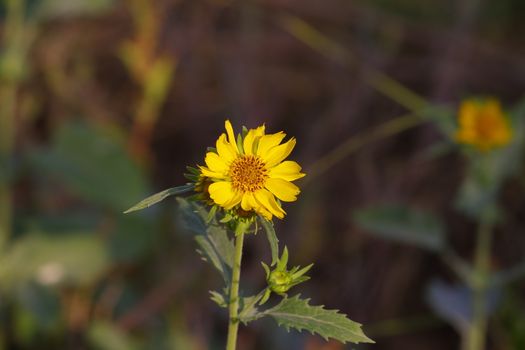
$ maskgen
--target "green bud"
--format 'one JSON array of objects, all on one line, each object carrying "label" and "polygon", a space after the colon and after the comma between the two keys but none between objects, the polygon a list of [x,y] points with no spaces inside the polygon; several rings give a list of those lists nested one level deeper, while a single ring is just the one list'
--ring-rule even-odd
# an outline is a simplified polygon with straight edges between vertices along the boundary
[{"label": "green bud", "polygon": [[303,275],[309,271],[313,264],[308,265],[307,267],[301,268],[297,266],[288,271],[287,264],[289,256],[288,250],[285,246],[281,257],[277,263],[275,268],[272,272],[267,264],[262,263],[263,268],[265,269],[268,288],[264,298],[264,302],[268,299],[270,291],[281,295],[286,293],[292,287],[309,279],[309,277]]},{"label": "green bud", "polygon": [[291,288],[293,279],[290,273],[286,271],[279,271],[274,270],[270,274],[268,281],[269,286],[272,291],[278,294],[282,294],[286,292]]}]

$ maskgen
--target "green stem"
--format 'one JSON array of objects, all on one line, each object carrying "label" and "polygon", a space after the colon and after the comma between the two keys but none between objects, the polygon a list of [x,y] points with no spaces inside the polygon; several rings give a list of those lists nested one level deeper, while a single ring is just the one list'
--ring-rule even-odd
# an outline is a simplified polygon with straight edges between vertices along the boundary
[{"label": "green stem", "polygon": [[490,257],[492,238],[492,221],[483,217],[478,230],[474,267],[474,278],[472,287],[473,291],[473,300],[472,304],[473,312],[473,317],[472,322],[465,335],[463,346],[463,350],[481,350],[485,349],[487,325],[488,325],[487,298],[487,288],[489,279]]},{"label": "green stem", "polygon": [[235,252],[233,266],[232,276],[230,289],[229,312],[229,324],[227,342],[226,350],[236,350],[237,337],[239,324],[238,314],[239,308],[239,286],[241,266],[244,237],[244,232],[236,232]]}]

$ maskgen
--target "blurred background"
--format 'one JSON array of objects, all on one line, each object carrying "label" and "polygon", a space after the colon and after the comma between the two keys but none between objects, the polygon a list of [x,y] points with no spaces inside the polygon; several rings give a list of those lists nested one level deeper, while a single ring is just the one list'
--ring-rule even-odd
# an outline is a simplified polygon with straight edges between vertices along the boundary
[{"label": "blurred background", "polygon": [[[490,293],[488,349],[525,349],[525,307],[523,275],[525,200],[521,129],[515,128],[513,151],[493,155],[480,182],[471,172],[472,156],[453,143],[457,105],[465,98],[478,95],[498,98],[517,126],[524,119],[525,55],[525,3],[521,0],[246,0],[3,0],[1,12],[0,94],[0,349],[223,349],[228,315],[209,300],[208,290],[220,288],[221,277],[195,253],[194,239],[181,225],[173,198],[142,212],[124,216],[122,212],[149,194],[184,183],[185,165],[202,164],[206,148],[213,145],[228,117],[237,129],[265,124],[269,132],[283,131],[299,140],[291,158],[299,162],[308,176],[298,183],[302,190],[298,202],[284,205],[289,216],[275,224],[279,239],[290,248],[292,265],[315,263],[310,280],[295,291],[360,322],[376,344],[364,346],[342,345],[305,333],[283,331],[270,319],[240,329],[239,349],[459,349],[461,332],[471,317],[471,294],[450,268],[472,260],[478,220],[474,208],[484,193],[478,184],[491,182],[490,201],[498,203],[499,221],[495,228],[490,269],[504,272]],[[262,234],[248,238],[242,273],[242,289],[253,292],[266,286],[260,260],[270,261],[268,245]],[[506,169],[494,177],[493,169]]]}]

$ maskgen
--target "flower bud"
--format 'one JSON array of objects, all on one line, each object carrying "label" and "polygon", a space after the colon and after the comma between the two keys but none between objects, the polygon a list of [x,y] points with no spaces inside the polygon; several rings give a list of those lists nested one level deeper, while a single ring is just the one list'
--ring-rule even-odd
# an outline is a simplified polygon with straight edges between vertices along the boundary
[{"label": "flower bud", "polygon": [[285,271],[279,271],[274,270],[270,274],[268,278],[268,283],[270,290],[278,294],[282,294],[286,292],[293,286],[292,283],[293,281],[292,276],[289,272]]},{"label": "flower bud", "polygon": [[292,287],[309,279],[309,277],[304,274],[309,271],[313,264],[311,264],[303,268],[297,266],[287,271],[288,253],[287,249],[285,246],[282,256],[278,261],[274,270],[270,272],[270,267],[262,262],[262,265],[266,272],[266,277],[268,285],[266,292],[263,298],[261,299],[260,304],[264,304],[268,299],[271,291],[282,296]]}]

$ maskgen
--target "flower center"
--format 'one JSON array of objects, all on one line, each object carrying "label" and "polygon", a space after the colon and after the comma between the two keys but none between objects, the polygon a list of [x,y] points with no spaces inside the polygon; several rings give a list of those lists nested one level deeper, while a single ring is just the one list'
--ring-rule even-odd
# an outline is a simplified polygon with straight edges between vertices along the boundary
[{"label": "flower center", "polygon": [[493,134],[498,132],[502,127],[501,123],[499,119],[491,115],[482,115],[478,122],[476,126],[477,132],[479,136],[485,139],[490,138]]},{"label": "flower center", "polygon": [[229,174],[230,175],[233,189],[243,192],[254,192],[264,187],[266,178],[268,177],[264,162],[258,157],[251,155],[244,155],[235,159],[231,164]]}]

